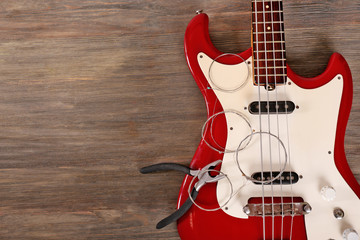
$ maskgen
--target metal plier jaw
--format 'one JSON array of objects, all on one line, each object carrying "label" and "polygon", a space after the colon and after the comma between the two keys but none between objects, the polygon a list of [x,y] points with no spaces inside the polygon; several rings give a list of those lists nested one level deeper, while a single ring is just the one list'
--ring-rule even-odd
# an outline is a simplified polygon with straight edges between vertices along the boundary
[{"label": "metal plier jaw", "polygon": [[157,229],[160,229],[177,220],[185,214],[189,210],[196,198],[200,189],[207,183],[211,183],[216,182],[224,178],[225,176],[224,174],[219,172],[216,176],[213,176],[209,173],[214,172],[218,172],[217,170],[212,170],[223,161],[222,160],[218,160],[208,164],[202,168],[197,170],[190,169],[189,167],[180,164],[170,163],[162,163],[148,166],[140,169],[140,172],[144,174],[149,173],[167,170],[174,170],[181,171],[187,174],[198,178],[198,182],[196,182],[190,196],[188,198],[176,211],[169,216],[160,221],[156,226]]},{"label": "metal plier jaw", "polygon": [[221,173],[215,176],[213,176],[209,173],[218,171],[214,170],[213,169],[222,162],[222,160],[218,160],[213,162],[212,162],[207,165],[204,167],[202,169],[193,171],[193,170],[190,171],[192,176],[196,177],[200,180],[194,185],[194,188],[198,191],[207,183],[211,183],[216,182],[220,180],[225,177],[225,175]]}]

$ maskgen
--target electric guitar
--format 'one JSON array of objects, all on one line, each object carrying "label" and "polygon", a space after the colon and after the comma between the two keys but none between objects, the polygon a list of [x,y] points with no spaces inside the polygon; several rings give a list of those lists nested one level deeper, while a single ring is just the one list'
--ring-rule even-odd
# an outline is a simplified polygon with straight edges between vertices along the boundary
[{"label": "electric guitar", "polygon": [[[218,182],[208,184],[202,188],[197,197],[195,203],[185,215],[178,220],[178,231],[181,239],[239,239],[252,240],[287,239],[298,240],[359,239],[360,227],[360,186],[351,171],[347,163],[344,150],[344,136],[352,102],[352,79],[349,67],[344,58],[338,53],[333,54],[324,73],[314,78],[304,78],[294,73],[286,63],[285,39],[282,1],[252,0],[252,48],[240,54],[225,54],[217,50],[210,41],[208,30],[208,16],[200,11],[191,21],[187,28],[185,36],[185,52],[187,61],[192,74],[205,99],[209,118],[203,125],[202,139],[190,165],[194,169],[200,169],[206,165],[217,160],[222,160],[221,166],[212,170],[214,175],[221,173],[227,176]],[[178,208],[185,202],[194,183],[192,176],[185,176],[179,195]]]}]

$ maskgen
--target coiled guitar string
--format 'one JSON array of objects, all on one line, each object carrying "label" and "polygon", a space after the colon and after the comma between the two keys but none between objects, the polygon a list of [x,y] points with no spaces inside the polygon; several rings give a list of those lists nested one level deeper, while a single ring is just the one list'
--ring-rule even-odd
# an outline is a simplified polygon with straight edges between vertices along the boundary
[{"label": "coiled guitar string", "polygon": [[[256,183],[267,184],[271,183],[276,180],[280,178],[284,171],[286,167],[287,163],[287,155],[286,151],[285,146],[279,137],[273,134],[266,132],[252,132],[242,140],[235,151],[236,155],[236,163],[240,171],[247,181]],[[262,180],[254,179],[253,177],[249,176],[242,170],[238,155],[238,153],[246,147],[251,142],[252,136],[258,134],[268,134],[272,137],[276,138],[279,142],[283,148],[285,156],[284,166],[276,177],[270,177],[272,178],[266,181],[263,177]],[[230,185],[230,193],[229,197],[226,202],[217,208],[210,209],[203,207],[196,203],[196,201],[192,198],[191,193],[191,189],[197,176],[194,176],[189,185],[188,190],[188,196],[195,206],[202,210],[207,211],[215,211],[223,208],[229,203],[232,198],[236,196],[239,192],[247,183],[244,183],[236,190],[235,194],[233,184],[228,176],[224,173],[215,169],[211,169],[206,172],[216,172],[225,176]],[[203,125],[202,132],[202,139],[206,142],[203,134],[203,130],[209,121],[214,117],[220,114],[224,114],[226,112],[235,112],[233,111],[223,111],[215,114],[210,117],[206,121]],[[252,129],[250,124],[245,117],[243,119],[247,121],[249,125],[250,129]],[[243,148],[242,146],[245,142],[245,146]],[[239,113],[236,110],[235,113]],[[219,151],[217,148],[215,151]]]},{"label": "coiled guitar string", "polygon": [[[251,139],[251,136],[245,144],[245,146],[239,149],[226,149],[226,147],[222,147],[214,140],[212,132],[213,120],[218,116],[222,114],[228,114],[230,113],[235,114],[245,121],[246,124],[249,128],[249,132],[252,133],[252,127],[249,121],[245,116],[245,115],[235,110],[225,110],[214,114],[205,121],[202,127],[201,134],[202,141],[204,141],[207,146],[213,150],[219,153],[233,153],[243,149],[250,143]],[[219,146],[219,148],[217,148],[209,143],[205,138],[205,131],[207,127],[208,129],[208,124],[211,120],[212,123],[210,125],[210,131],[215,144]]]},{"label": "coiled guitar string", "polygon": [[[232,53],[224,53],[214,58],[216,59],[213,59],[209,67],[208,74],[208,78],[214,87],[210,86],[210,84],[209,83],[207,89],[210,90],[210,89],[225,92],[233,92],[237,91],[243,87],[246,83],[250,72],[249,67],[247,64],[246,67],[247,72],[243,82],[237,87],[232,89],[226,89],[222,87],[217,85],[214,81],[212,77],[212,69],[214,65],[215,62],[221,58],[227,56],[235,56],[241,60],[242,62],[246,62],[244,58],[238,54]],[[204,141],[211,149],[220,152],[218,153],[233,152],[235,151],[226,149],[219,144],[216,140],[213,133],[213,129],[214,128],[210,127],[210,135],[216,147],[210,144],[203,138],[206,141]],[[245,120],[250,127],[249,121],[245,118],[245,116],[238,112],[235,114],[237,114]],[[214,105],[213,114],[216,112],[216,105],[218,101],[217,97]],[[213,116],[212,120],[211,121],[211,126],[212,126],[217,116]],[[205,124],[205,129],[202,130],[202,138],[205,131],[206,133],[207,125],[208,124]],[[222,113],[218,113],[217,115],[221,114]]]},{"label": "coiled guitar string", "polygon": [[[287,154],[286,149],[284,144],[279,137],[271,133],[267,132],[255,132],[245,137],[241,142],[239,146],[239,151],[237,151],[235,157],[238,168],[243,175],[246,179],[253,182],[254,183],[262,184],[266,184],[273,183],[275,180],[280,179],[281,181],[281,177],[285,170],[287,165]],[[269,135],[270,138],[273,137],[278,140],[279,145],[280,144],[284,151],[285,160],[283,165],[278,174],[274,177],[273,178],[271,174],[271,178],[268,180],[264,180],[265,179],[262,175],[261,178],[262,180],[259,180],[247,175],[242,169],[240,163],[239,159],[238,154],[241,149],[240,148],[244,141],[247,141],[247,139],[257,134],[258,134],[261,136],[262,134],[266,134]]]},{"label": "coiled guitar string", "polygon": [[211,208],[206,208],[201,206],[192,198],[191,193],[192,187],[196,178],[197,178],[197,175],[193,177],[193,178],[190,182],[188,189],[188,196],[192,203],[200,209],[204,211],[208,211],[208,212],[212,211],[216,211],[224,208],[230,201],[233,197],[237,195],[237,194],[240,190],[245,184],[241,187],[234,193],[234,190],[233,185],[230,179],[227,175],[220,171],[215,169],[210,169],[206,171],[209,175],[210,172],[215,172],[219,174],[223,174],[227,180],[230,186],[230,192],[229,197],[226,201],[226,202],[219,206],[220,207],[209,209]]},{"label": "coiled guitar string", "polygon": [[[278,108],[276,108],[277,123],[278,129],[278,137],[270,133],[270,119],[269,108],[267,108],[268,112],[269,141],[270,157],[270,161],[271,171],[270,169],[271,180],[265,181],[264,182],[263,173],[262,139],[261,135],[265,132],[261,132],[261,111],[259,111],[260,131],[255,134],[260,134],[261,161],[262,169],[262,181],[259,181],[248,176],[243,172],[240,166],[238,156],[238,151],[241,150],[247,146],[251,140],[253,133],[247,136],[239,145],[238,149],[234,150],[226,149],[226,147],[222,147],[216,141],[212,130],[212,126],[216,117],[220,114],[225,114],[225,112],[221,112],[217,113],[212,116],[204,123],[201,134],[204,141],[211,149],[216,151],[220,153],[225,153],[236,152],[236,161],[240,171],[244,174],[248,180],[253,181],[259,182],[263,185],[265,183],[270,183],[272,195],[271,194],[272,205],[273,206],[274,197],[273,192],[273,181],[280,178],[281,192],[281,203],[283,209],[282,181],[280,177],[284,171],[286,167],[287,161],[287,156],[285,147],[283,143],[279,137],[279,129]],[[283,148],[285,153],[285,158],[284,167],[281,169],[279,174],[274,178],[272,172],[271,136],[272,136],[278,139],[279,163],[281,167],[281,163],[280,144]],[[236,54],[230,54],[228,53],[220,55],[212,61],[208,73],[209,79],[214,86],[212,89],[219,90],[225,92],[233,92],[239,90],[246,82],[245,80],[239,87],[232,89],[226,89],[219,86],[214,82],[211,76],[211,69],[215,61],[221,57],[228,55],[232,55],[240,57],[245,63],[245,60],[240,56]],[[210,130],[212,141],[218,146],[216,147],[212,146],[205,138],[204,133],[210,119],[211,121]],[[275,80],[274,82],[276,90],[276,107],[278,102],[277,97],[277,90],[276,85],[277,81],[276,74],[275,53],[275,49],[273,46],[274,75]],[[267,57],[265,53],[265,65],[266,86],[269,86],[268,78],[267,65]],[[272,238],[274,239],[274,210],[272,206]],[[266,39],[267,37],[265,33],[265,11],[263,11],[264,25],[264,33],[265,51],[266,53]],[[274,38],[273,15],[271,15],[272,30],[273,42],[274,47]],[[251,126],[248,120],[238,112],[237,114],[246,121],[251,131]],[[263,216],[264,236],[265,239],[265,216]],[[259,64],[258,67],[258,87],[260,87],[259,75]],[[269,92],[267,92],[267,102],[269,107]],[[263,190],[263,210],[264,208],[264,186],[262,186]],[[283,222],[282,220],[281,237],[282,239],[283,233]],[[242,148],[243,141],[250,138],[243,147]],[[272,2],[270,2],[271,8],[271,13],[273,13],[273,7]],[[257,7],[256,0],[255,1],[255,13],[257,13]],[[259,91],[259,107],[260,105],[260,89]],[[263,2],[263,9],[265,9],[264,0]],[[256,22],[256,28],[258,28],[258,24]],[[191,199],[195,205],[197,204]],[[230,201],[231,197],[227,200]],[[258,51],[256,55],[259,55]],[[255,43],[258,45],[258,42]]]},{"label": "coiled guitar string", "polygon": [[[218,100],[215,101],[213,112],[214,114],[205,121],[202,127],[201,134],[202,139],[206,144],[209,148],[220,153],[231,153],[242,150],[244,148],[251,142],[251,136],[246,143],[244,147],[240,149],[238,148],[233,150],[227,149],[223,147],[215,140],[213,132],[213,124],[216,118],[217,117],[222,114],[228,114],[230,113],[235,114],[245,121],[246,124],[249,128],[249,132],[252,133],[252,128],[250,123],[248,119],[241,113],[235,110],[227,110],[215,113],[215,108]],[[213,171],[225,176],[230,186],[230,193],[229,197],[226,202],[217,208],[209,209],[201,206],[195,202],[191,195],[191,188],[197,176],[194,176],[189,185],[188,190],[188,196],[192,203],[200,209],[204,211],[216,211],[223,208],[228,204],[233,197],[237,195],[240,190],[247,184],[245,183],[234,193],[233,185],[230,179],[227,175],[222,172],[217,170],[212,169],[207,172]],[[246,62],[244,58],[237,54],[231,53],[224,53],[213,59],[209,67],[208,76],[210,81],[214,87],[209,86],[207,89],[212,89],[225,92],[233,92],[237,91],[244,86],[248,78],[249,72],[249,68],[247,64],[247,75],[244,82],[237,87],[233,89],[226,89],[219,86],[214,82],[212,77],[211,72],[214,62],[220,58],[231,55],[240,58],[244,62]],[[204,135],[209,127],[212,140],[218,147],[213,146],[206,140]],[[209,124],[207,124],[211,121],[210,127]],[[245,141],[241,141],[242,143]]]},{"label": "coiled guitar string", "polygon": [[222,87],[217,85],[213,80],[212,76],[211,72],[212,73],[213,64],[219,59],[226,56],[235,56],[244,62],[245,62],[245,59],[238,54],[232,53],[224,53],[214,58],[216,59],[213,59],[209,67],[208,73],[208,77],[213,86],[210,86],[210,88],[216,90],[224,92],[235,92],[242,88],[246,83],[248,78],[249,72],[250,72],[249,69],[248,65],[246,65],[247,72],[246,77],[244,77],[245,80],[236,87],[236,85],[234,88],[230,89],[226,89]]}]

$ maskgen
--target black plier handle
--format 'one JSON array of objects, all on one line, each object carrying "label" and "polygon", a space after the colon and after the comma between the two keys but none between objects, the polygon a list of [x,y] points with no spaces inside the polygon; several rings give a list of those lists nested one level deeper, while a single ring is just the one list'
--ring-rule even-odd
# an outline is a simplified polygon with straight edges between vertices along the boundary
[{"label": "black plier handle", "polygon": [[187,200],[173,213],[159,222],[156,226],[157,229],[160,229],[177,220],[185,214],[189,210],[196,198],[201,187],[208,183],[212,182],[216,182],[225,177],[225,175],[220,173],[219,175],[213,176],[209,175],[211,170],[221,163],[221,160],[217,160],[207,165],[199,170],[193,170],[186,166],[180,164],[172,163],[161,163],[141,168],[140,172],[144,174],[161,171],[174,170],[184,172],[184,173],[198,178],[199,180],[194,186],[191,193],[191,199],[189,195]]},{"label": "black plier handle", "polygon": [[191,171],[189,167],[180,164],[172,163],[158,163],[160,164],[156,164],[144,167],[140,169],[140,172],[143,174],[170,170],[174,170],[183,172],[186,174],[191,175]]}]

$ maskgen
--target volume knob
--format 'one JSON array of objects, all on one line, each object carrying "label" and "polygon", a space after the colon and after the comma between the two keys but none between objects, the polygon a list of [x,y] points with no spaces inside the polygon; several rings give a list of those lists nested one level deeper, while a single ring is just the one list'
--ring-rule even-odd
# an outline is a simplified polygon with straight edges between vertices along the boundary
[{"label": "volume knob", "polygon": [[346,240],[359,240],[359,236],[357,232],[353,229],[346,229],[343,233],[343,239]]},{"label": "volume knob", "polygon": [[321,194],[324,200],[329,201],[333,201],[336,197],[336,192],[334,188],[330,186],[326,186],[321,189]]}]

